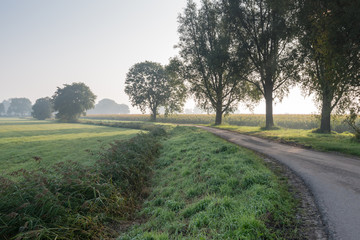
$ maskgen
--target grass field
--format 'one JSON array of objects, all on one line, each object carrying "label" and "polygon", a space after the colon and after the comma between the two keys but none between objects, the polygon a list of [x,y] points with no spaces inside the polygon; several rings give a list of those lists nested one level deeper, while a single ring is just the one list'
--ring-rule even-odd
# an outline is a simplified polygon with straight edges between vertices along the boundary
[{"label": "grass field", "polygon": [[199,129],[186,127],[176,127],[164,142],[159,158],[155,163],[151,194],[145,203],[139,217],[146,222],[136,226],[127,233],[123,235],[118,239],[235,239],[297,239],[301,238],[296,222],[295,215],[297,203],[288,191],[286,186],[269,170],[265,166],[263,160],[250,151],[236,146]]},{"label": "grass field", "polygon": [[70,124],[58,123],[51,121],[36,121],[21,119],[12,119],[0,118],[0,162],[1,166],[0,175],[7,174],[22,168],[29,170],[40,168],[47,168],[55,163],[68,160],[77,161],[87,165],[92,165],[98,156],[98,152],[104,147],[108,147],[109,143],[115,140],[126,139],[133,137],[139,130],[126,129],[97,126],[77,124]]},{"label": "grass field", "polygon": [[281,142],[286,143],[293,144],[297,144],[317,150],[322,151],[327,151],[338,152],[358,156],[360,157],[360,142],[356,141],[353,134],[348,132],[340,133],[324,134],[314,133],[310,130],[294,129],[286,129],[268,130],[264,130],[259,127],[234,126],[232,125],[222,125],[216,127],[219,128],[234,131],[241,133],[248,134]]},{"label": "grass field", "polygon": [[[1,154],[0,161],[4,175],[18,169],[35,170],[41,167],[50,167],[52,171],[38,171],[12,182],[0,177],[1,183],[5,185],[0,191],[0,234],[2,230],[9,240],[13,237],[33,239],[105,239],[120,235],[119,239],[302,239],[296,214],[298,204],[289,191],[285,179],[276,176],[265,165],[262,159],[252,152],[234,145],[199,129],[188,127],[179,127],[153,128],[150,134],[142,135],[132,138],[139,130],[116,128],[116,122],[109,122],[114,128],[85,124],[62,124],[51,122],[9,119],[0,119],[0,144]],[[135,126],[140,129],[156,127],[156,123],[143,126],[131,123],[123,126]],[[70,159],[77,162],[51,167],[54,163]],[[143,223],[124,231],[130,223],[139,221]],[[115,143],[109,148],[109,143],[121,139],[129,139]],[[102,148],[107,148],[101,156],[97,154]],[[162,137],[165,129],[169,132],[166,138]],[[40,162],[35,161],[34,156],[41,157]],[[143,198],[147,201],[140,207]],[[141,212],[134,216],[136,209]]]},{"label": "grass field", "polygon": [[0,177],[0,239],[8,240],[13,239],[32,239],[36,240],[49,239],[113,239],[119,235],[117,227],[122,221],[130,220],[143,201],[143,189],[147,186],[152,170],[151,166],[158,155],[160,145],[158,138],[166,132],[161,128],[157,128],[150,131],[142,131],[129,129],[81,124],[61,124],[54,122],[34,121],[15,119],[1,119],[0,126],[0,159],[1,169],[3,173]]}]

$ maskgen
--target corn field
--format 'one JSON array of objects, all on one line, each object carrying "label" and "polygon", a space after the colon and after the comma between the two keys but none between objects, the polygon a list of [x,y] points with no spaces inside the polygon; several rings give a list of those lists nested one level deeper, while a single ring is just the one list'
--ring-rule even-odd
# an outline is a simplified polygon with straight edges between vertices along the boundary
[{"label": "corn field", "polygon": [[[296,114],[280,114],[278,115],[274,115],[274,121],[276,125],[283,128],[300,129],[314,129],[320,127],[320,119],[318,115]],[[175,114],[167,116],[161,115],[157,117],[157,122],[165,123],[184,124],[213,124],[215,120],[215,114]],[[224,117],[223,123],[226,124],[242,126],[265,126],[265,115],[257,114],[232,114]],[[111,115],[89,115],[83,118],[90,119],[128,121],[150,121],[150,115],[144,114],[115,114]],[[344,122],[345,116],[332,116],[332,130],[338,132],[343,132],[347,131],[352,132],[352,129]],[[360,119],[356,120],[359,124]]]}]

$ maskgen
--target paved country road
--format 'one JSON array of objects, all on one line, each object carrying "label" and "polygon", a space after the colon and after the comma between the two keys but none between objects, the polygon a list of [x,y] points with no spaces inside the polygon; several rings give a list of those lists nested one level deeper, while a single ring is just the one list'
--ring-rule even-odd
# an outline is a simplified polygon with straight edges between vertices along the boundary
[{"label": "paved country road", "polygon": [[313,195],[322,215],[323,220],[326,224],[330,235],[330,239],[355,240],[360,240],[360,159],[356,158],[348,157],[334,153],[319,152],[300,148],[273,142],[268,140],[224,130],[209,127],[197,126],[229,141],[266,155],[277,160],[288,167],[303,179],[305,183],[309,188]]}]

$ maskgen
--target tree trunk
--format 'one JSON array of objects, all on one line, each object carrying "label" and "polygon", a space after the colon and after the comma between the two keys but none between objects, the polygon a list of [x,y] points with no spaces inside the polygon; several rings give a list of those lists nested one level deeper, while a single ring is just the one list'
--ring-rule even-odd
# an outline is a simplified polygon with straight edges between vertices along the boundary
[{"label": "tree trunk", "polygon": [[153,122],[156,122],[157,112],[157,108],[153,108],[152,110],[151,119],[149,119]]},{"label": "tree trunk", "polygon": [[324,93],[323,94],[322,104],[321,117],[321,122],[319,132],[324,133],[331,133],[331,98],[326,95],[328,94]]},{"label": "tree trunk", "polygon": [[215,125],[220,125],[222,122],[222,102],[219,102],[217,105],[216,110],[216,114]]},{"label": "tree trunk", "polygon": [[266,129],[272,129],[270,128],[274,127],[273,114],[273,94],[272,89],[268,89],[265,93],[266,107]]}]

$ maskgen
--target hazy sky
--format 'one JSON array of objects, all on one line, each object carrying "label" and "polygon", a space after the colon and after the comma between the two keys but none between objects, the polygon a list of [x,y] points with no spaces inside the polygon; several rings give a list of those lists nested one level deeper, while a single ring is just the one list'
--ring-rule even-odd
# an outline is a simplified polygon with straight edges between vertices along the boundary
[{"label": "hazy sky", "polygon": [[[108,0],[104,1],[96,0],[63,0],[59,1],[39,0],[0,0],[0,101],[15,97],[27,97],[34,103],[36,99],[53,95],[57,87],[62,87],[64,83],[85,82],[97,96],[97,101],[107,97],[113,99],[117,102],[130,105],[127,95],[123,92],[126,73],[133,64],[147,60],[167,64],[169,58],[175,56],[178,51],[172,47],[178,42],[177,27],[177,17],[186,5],[186,0]],[[299,90],[295,89],[291,94],[289,99],[285,99],[283,104],[277,104],[274,109],[274,113],[311,113],[317,111],[310,98],[304,99],[300,94]],[[265,113],[265,106],[261,104],[255,109],[255,113]],[[189,101],[185,107],[193,108],[193,101]],[[248,112],[243,107],[240,112]],[[132,107],[132,112],[139,111]]]}]

